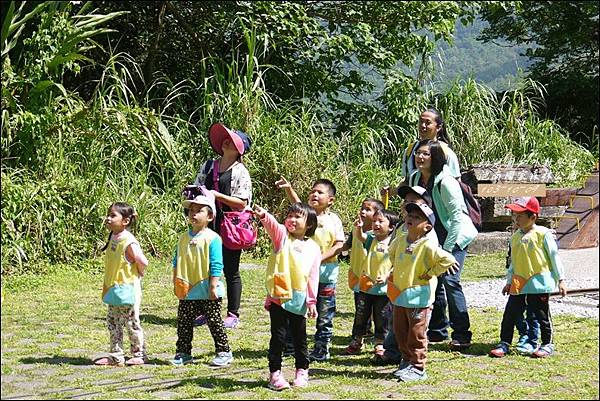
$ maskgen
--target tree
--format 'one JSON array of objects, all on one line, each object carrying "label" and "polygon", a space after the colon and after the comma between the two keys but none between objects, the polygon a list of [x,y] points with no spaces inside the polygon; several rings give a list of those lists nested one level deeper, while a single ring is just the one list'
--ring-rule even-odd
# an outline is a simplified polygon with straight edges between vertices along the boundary
[{"label": "tree", "polygon": [[482,16],[491,26],[482,32],[481,39],[488,42],[502,37],[510,42],[528,47],[525,53],[533,62],[529,76],[545,85],[548,92],[545,112],[549,117],[554,118],[569,131],[574,139],[583,144],[597,146],[597,135],[599,115],[599,68],[598,64],[599,50],[599,3],[595,1],[537,1],[533,2],[514,2],[509,4],[495,3],[482,8]]}]

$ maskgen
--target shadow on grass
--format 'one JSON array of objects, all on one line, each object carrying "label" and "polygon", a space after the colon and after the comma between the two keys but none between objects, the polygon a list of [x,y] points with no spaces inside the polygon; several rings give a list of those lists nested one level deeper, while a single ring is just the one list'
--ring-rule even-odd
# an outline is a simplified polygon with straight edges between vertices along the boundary
[{"label": "shadow on grass", "polygon": [[[24,364],[32,364],[41,363],[45,364],[54,365],[66,364],[79,366],[86,365],[93,365],[93,361],[89,358],[77,357],[71,357],[55,355],[51,357],[29,357],[21,358],[19,361]],[[160,359],[153,358],[148,360],[148,362],[144,365],[170,365],[169,361],[165,361]]]},{"label": "shadow on grass", "polygon": [[140,314],[140,321],[143,323],[161,325],[167,325],[173,327],[177,327],[177,319],[176,317],[166,318],[159,316],[158,316],[151,314]]},{"label": "shadow on grass", "polygon": [[431,351],[451,352],[452,353],[458,352],[463,355],[468,356],[484,356],[488,355],[489,351],[495,347],[499,342],[489,343],[473,343],[469,348],[458,351],[450,348],[449,344],[447,342],[445,343],[430,344],[427,348]]}]

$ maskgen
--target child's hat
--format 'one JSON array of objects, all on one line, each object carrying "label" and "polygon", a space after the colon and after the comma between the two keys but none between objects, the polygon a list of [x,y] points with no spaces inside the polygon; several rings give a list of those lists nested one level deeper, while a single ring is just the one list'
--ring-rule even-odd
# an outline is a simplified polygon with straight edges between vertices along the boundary
[{"label": "child's hat", "polygon": [[427,204],[421,203],[417,204],[417,203],[410,202],[405,205],[405,208],[408,213],[409,212],[417,210],[423,213],[428,221],[432,224],[430,225],[435,225],[435,221],[436,221],[434,212],[433,211]]},{"label": "child's hat", "polygon": [[404,185],[399,187],[397,192],[399,196],[405,199],[408,193],[414,193],[426,201],[428,205],[431,205],[431,198],[429,194],[426,189],[420,186],[412,186]]},{"label": "child's hat", "polygon": [[226,127],[220,123],[213,123],[209,129],[209,140],[212,147],[215,152],[220,155],[223,155],[222,146],[224,140],[228,138],[231,139],[239,154],[242,155],[246,153],[250,150],[251,140],[248,135],[240,131],[236,131]]},{"label": "child's hat", "polygon": [[505,208],[509,209],[515,212],[520,212],[529,211],[536,214],[540,214],[540,206],[539,202],[536,197],[532,196],[531,197],[520,197],[515,199],[514,203],[509,204],[505,205]]},{"label": "child's hat", "polygon": [[182,206],[186,209],[190,208],[192,204],[204,205],[210,207],[213,214],[216,212],[214,197],[210,198],[212,197],[204,195],[199,195],[194,198],[195,199],[189,200],[185,200],[182,202]]}]

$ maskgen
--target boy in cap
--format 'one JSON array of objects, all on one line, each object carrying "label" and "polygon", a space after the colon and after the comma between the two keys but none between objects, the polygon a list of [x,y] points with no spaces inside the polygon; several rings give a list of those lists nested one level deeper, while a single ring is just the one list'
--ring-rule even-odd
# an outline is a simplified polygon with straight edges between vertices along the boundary
[{"label": "boy in cap", "polygon": [[510,294],[505,309],[502,320],[500,338],[502,342],[489,352],[491,357],[502,357],[506,355],[513,338],[513,334],[516,320],[523,315],[524,310],[529,307],[539,322],[541,334],[541,346],[531,356],[540,358],[552,355],[554,348],[552,342],[552,325],[549,307],[549,296],[558,283],[559,293],[564,297],[567,292],[564,282],[563,267],[558,257],[558,248],[552,232],[547,228],[535,224],[540,208],[538,200],[534,197],[522,197],[516,199],[514,203],[504,206],[512,211],[513,221],[518,228],[511,238],[511,262],[507,274],[506,284],[502,290],[503,295]]},{"label": "boy in cap", "polygon": [[406,382],[426,379],[425,365],[428,341],[426,332],[437,285],[437,276],[450,269],[458,269],[457,262],[451,254],[439,247],[438,243],[427,235],[435,224],[434,211],[425,203],[407,203],[405,207],[406,213],[405,221],[407,232],[400,232],[390,245],[389,254],[393,267],[388,281],[387,294],[393,305],[393,325],[397,343],[402,355],[400,369],[393,374],[402,382]]},{"label": "boy in cap", "polygon": [[191,228],[180,236],[173,261],[173,281],[175,294],[179,299],[177,319],[177,333],[176,354],[171,363],[178,366],[193,362],[192,354],[193,326],[194,319],[201,313],[205,316],[210,333],[214,341],[216,354],[210,365],[222,367],[229,365],[233,360],[232,354],[221,316],[221,306],[224,289],[220,278],[223,272],[222,242],[220,236],[208,227],[215,215],[215,205],[214,196],[208,191],[204,191],[204,195],[198,195],[192,200],[185,200],[182,204],[184,208],[188,210],[188,217]]}]

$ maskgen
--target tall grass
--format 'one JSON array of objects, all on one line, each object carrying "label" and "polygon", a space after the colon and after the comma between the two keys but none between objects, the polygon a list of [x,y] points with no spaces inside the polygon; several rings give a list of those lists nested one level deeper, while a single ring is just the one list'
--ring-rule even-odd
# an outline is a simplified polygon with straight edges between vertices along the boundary
[{"label": "tall grass", "polygon": [[[102,221],[108,206],[115,201],[127,201],[136,208],[140,216],[140,223],[135,233],[148,253],[160,256],[170,256],[178,233],[186,227],[180,204],[182,187],[192,181],[198,168],[206,158],[214,156],[207,139],[207,128],[216,121],[247,132],[254,141],[251,151],[244,159],[253,180],[255,202],[280,216],[287,204],[284,193],[275,189],[274,184],[281,174],[291,181],[303,199],[314,180],[320,177],[331,179],[339,189],[334,208],[348,227],[365,196],[377,197],[381,185],[398,183],[400,179],[400,155],[405,146],[415,138],[418,113],[424,104],[436,102],[446,118],[455,148],[463,166],[488,161],[549,162],[554,173],[562,180],[569,178],[568,171],[581,175],[593,158],[590,153],[569,141],[557,124],[540,119],[535,112],[534,84],[501,99],[485,88],[470,81],[457,83],[443,95],[406,98],[396,105],[401,118],[392,121],[411,121],[399,125],[383,121],[375,128],[362,124],[336,135],[324,128],[313,109],[300,103],[280,102],[265,90],[264,82],[273,66],[261,65],[262,48],[252,30],[246,30],[246,42],[233,50],[230,63],[208,57],[202,58],[203,74],[185,82],[173,83],[166,77],[158,77],[154,82],[144,83],[139,66],[125,53],[109,55],[90,101],[83,101],[77,92],[55,87],[42,92],[34,100],[23,96],[41,82],[51,80],[60,85],[62,75],[42,68],[24,84],[27,66],[2,71],[3,92],[11,95],[10,99],[2,98],[2,274],[43,271],[48,263],[71,262],[95,257],[106,239]],[[34,34],[62,37],[62,29],[71,32],[73,21],[64,14],[60,24],[46,24]],[[262,235],[254,255],[264,255],[269,249],[268,241]],[[54,59],[51,48],[38,47],[47,63]],[[190,102],[198,105],[194,111],[187,112]],[[73,61],[85,66],[83,58]]]}]

